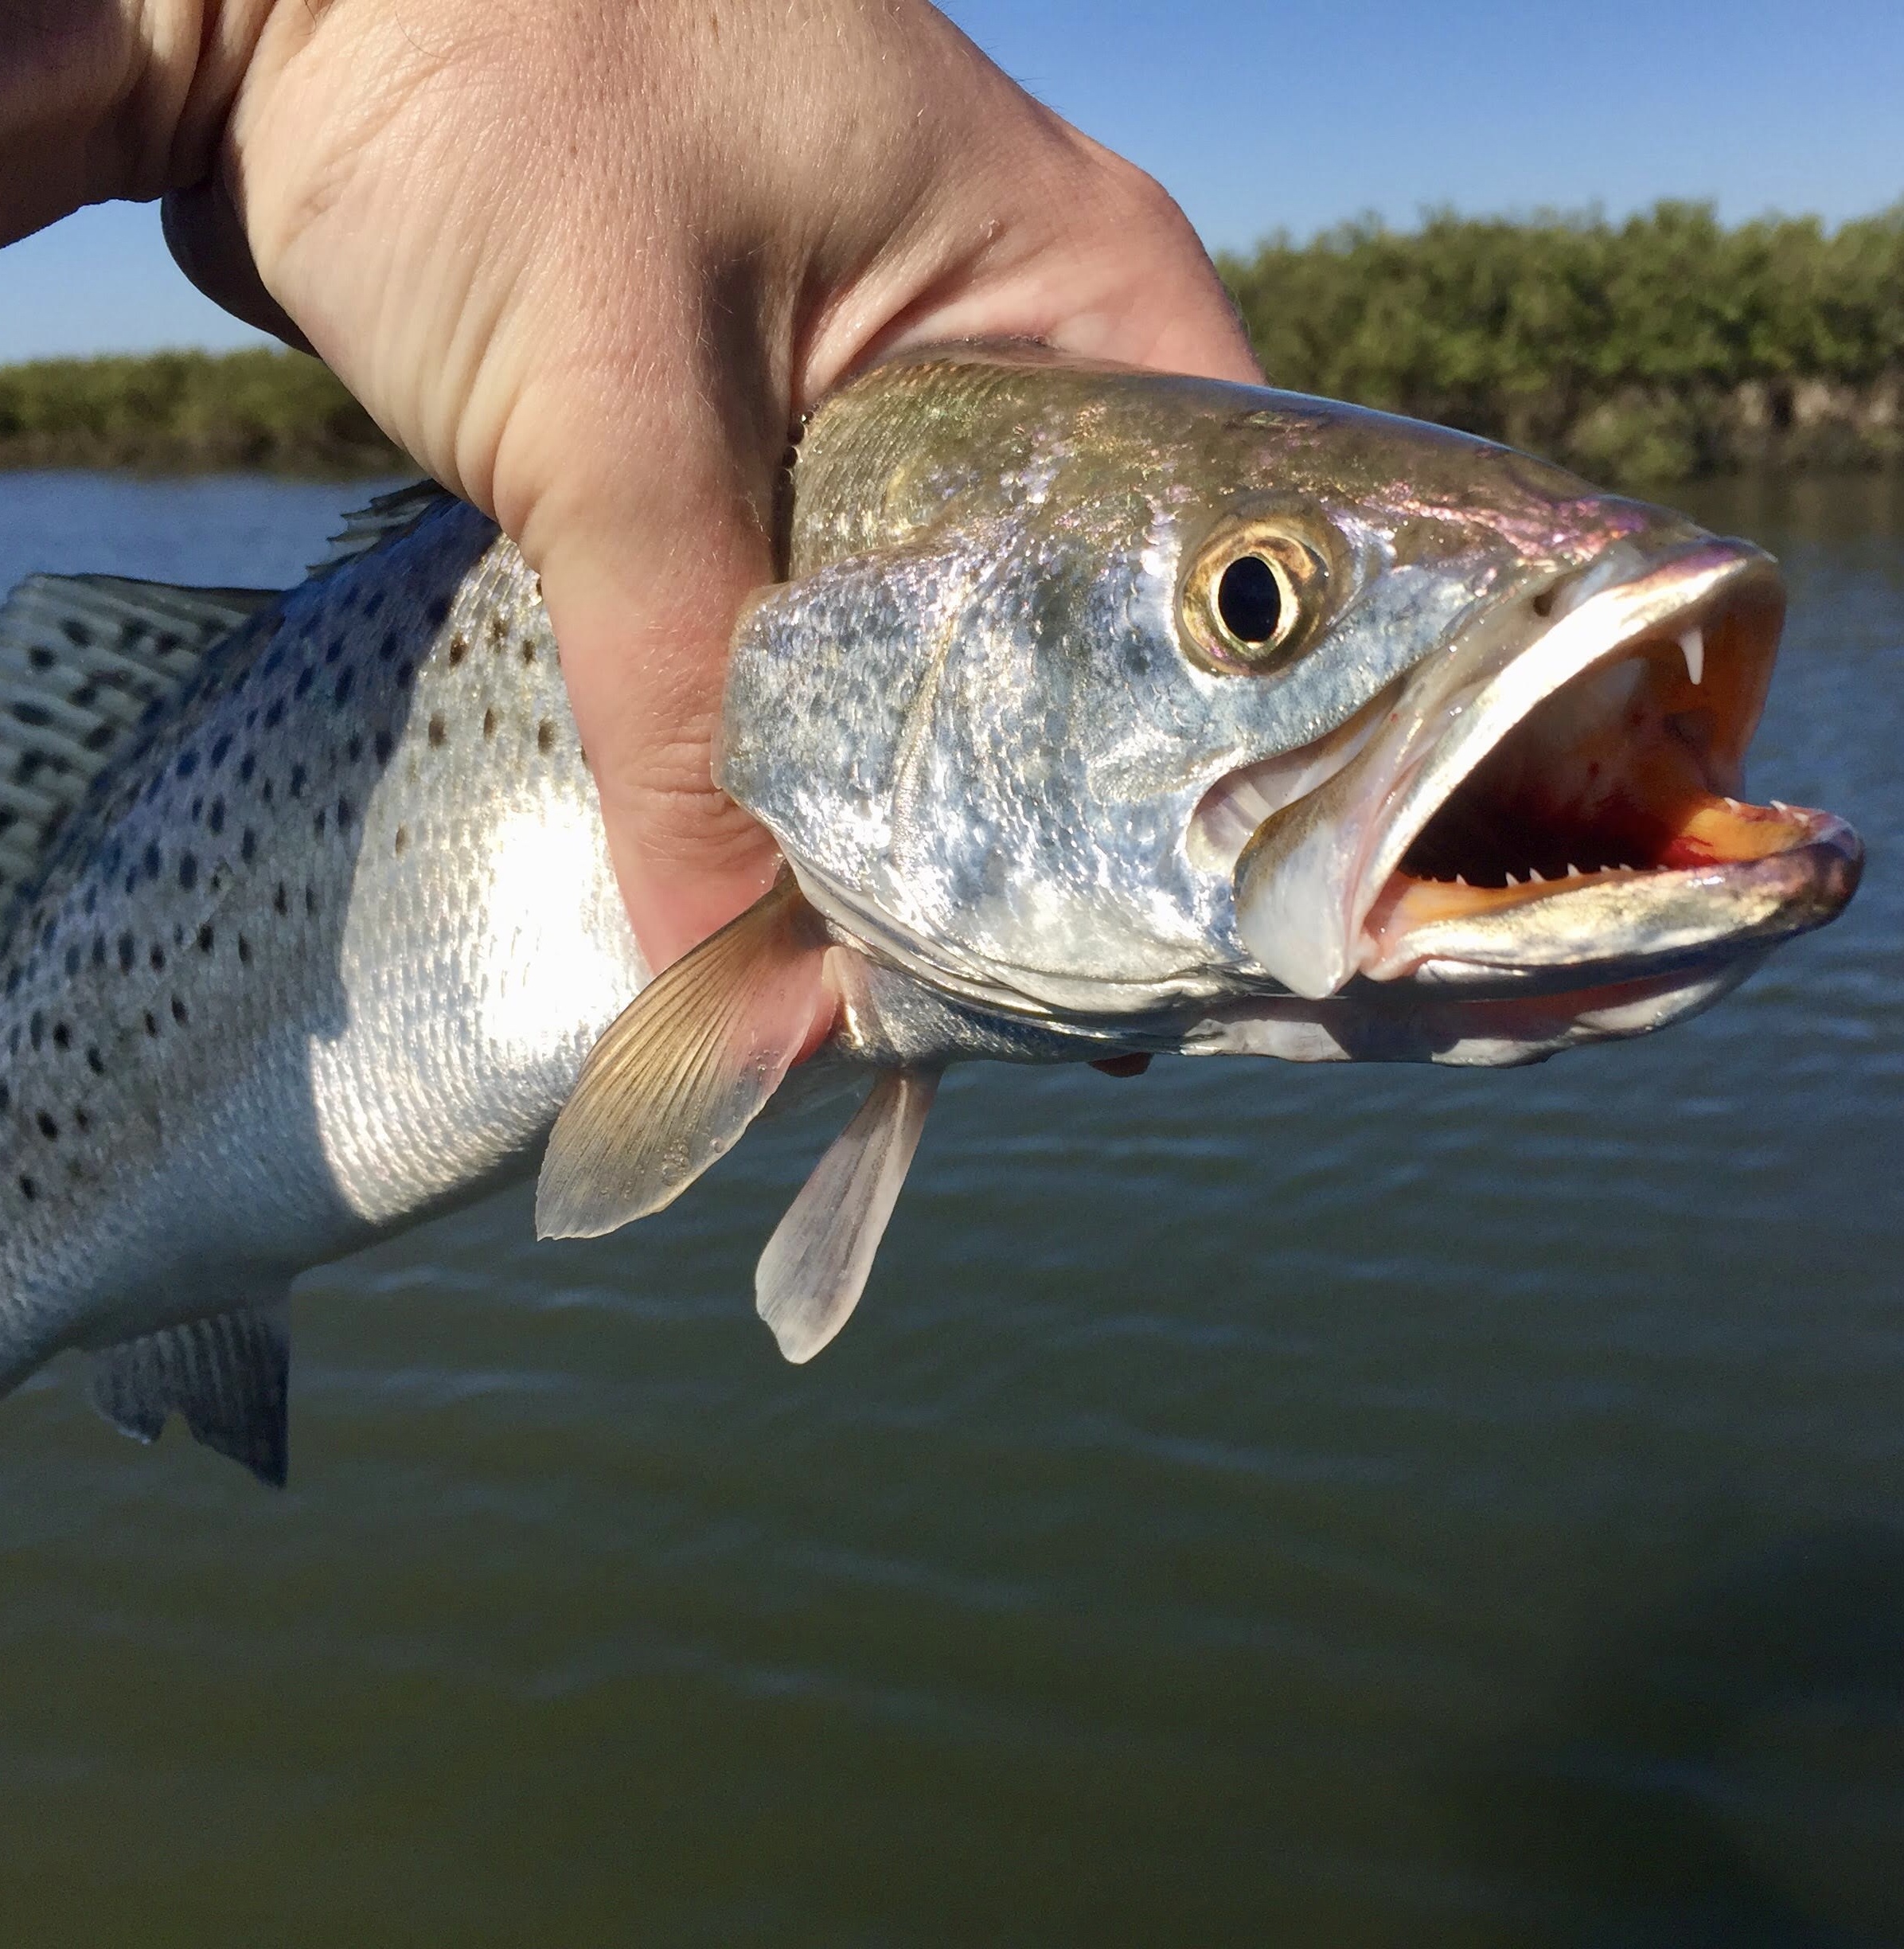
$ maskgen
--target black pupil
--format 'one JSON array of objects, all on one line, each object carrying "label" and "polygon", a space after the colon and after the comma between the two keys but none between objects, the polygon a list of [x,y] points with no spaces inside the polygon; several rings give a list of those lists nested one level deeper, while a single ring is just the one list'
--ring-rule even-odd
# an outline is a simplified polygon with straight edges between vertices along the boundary
[{"label": "black pupil", "polygon": [[1224,569],[1216,590],[1216,607],[1223,625],[1237,640],[1253,646],[1267,643],[1274,638],[1281,616],[1282,597],[1279,583],[1269,563],[1258,555],[1240,556]]}]

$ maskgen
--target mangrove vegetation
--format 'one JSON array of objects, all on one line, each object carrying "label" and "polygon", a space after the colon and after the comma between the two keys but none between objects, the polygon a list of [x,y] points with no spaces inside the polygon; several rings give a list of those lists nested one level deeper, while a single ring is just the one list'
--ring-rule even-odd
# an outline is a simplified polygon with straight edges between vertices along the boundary
[{"label": "mangrove vegetation", "polygon": [[[1359,221],[1299,244],[1282,236],[1219,263],[1273,383],[1441,421],[1541,451],[1601,479],[1641,483],[1768,469],[1883,468],[1904,464],[1904,207],[1831,229],[1815,218],[1770,218],[1727,228],[1704,205],[1664,203],[1620,223],[1593,214],[1508,221],[1433,213],[1408,232]],[[326,367],[298,353],[258,351],[43,361],[0,370],[0,467],[103,467],[372,475],[409,465]]]},{"label": "mangrove vegetation", "polygon": [[0,467],[126,467],[154,471],[256,471],[310,475],[362,476],[415,470],[335,377],[318,360],[289,350],[253,350],[220,355],[173,350],[146,356],[38,361],[0,369]]},{"label": "mangrove vegetation", "polygon": [[1618,224],[1593,214],[1512,221],[1435,214],[1406,234],[1362,221],[1300,244],[1272,237],[1250,258],[1225,257],[1222,268],[1273,384],[1431,419],[1540,451],[1595,477],[1645,482],[1767,467],[1836,469],[1891,467],[1904,458],[1904,206],[1831,230],[1815,218],[1769,218],[1727,228],[1704,205],[1668,202]]}]

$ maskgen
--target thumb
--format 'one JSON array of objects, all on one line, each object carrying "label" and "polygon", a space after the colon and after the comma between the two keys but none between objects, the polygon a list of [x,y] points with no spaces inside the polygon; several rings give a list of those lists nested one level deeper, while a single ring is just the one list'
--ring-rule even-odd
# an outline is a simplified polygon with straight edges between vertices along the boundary
[{"label": "thumb", "polygon": [[748,593],[774,576],[773,554],[756,494],[711,482],[662,510],[644,493],[617,518],[611,502],[557,525],[545,548],[535,549],[536,522],[525,551],[538,568],[579,732],[597,786],[610,851],[638,939],[651,967],[663,967],[749,904],[771,885],[778,857],[771,837],[714,785],[712,764],[732,622]]}]

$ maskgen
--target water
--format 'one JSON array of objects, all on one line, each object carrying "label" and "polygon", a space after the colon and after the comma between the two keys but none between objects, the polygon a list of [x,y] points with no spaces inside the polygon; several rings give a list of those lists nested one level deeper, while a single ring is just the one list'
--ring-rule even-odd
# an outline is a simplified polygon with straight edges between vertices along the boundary
[{"label": "water", "polygon": [[[1249,1943],[1852,1949],[1904,1942],[1904,1313],[1898,1291],[1904,913],[1904,501],[1871,482],[1704,496],[1705,518],[1767,541],[1792,572],[1794,614],[1755,768],[1758,790],[1847,813],[1871,847],[1867,887],[1840,926],[1793,947],[1715,1014],[1656,1038],[1504,1075],[1180,1062],[1128,1083],[1083,1072],[957,1072],[944,1091],[860,1315],[813,1369],[786,1369],[750,1312],[751,1258],[827,1132],[811,1123],[759,1131],[681,1206],[619,1240],[538,1248],[519,1193],[302,1282],[296,1304],[292,1489],[274,1498],[175,1431],[143,1454],[93,1420],[69,1363],[0,1406],[0,1939],[10,1943]],[[294,575],[348,490],[41,476],[0,480],[0,582],[35,565],[262,582]]]}]

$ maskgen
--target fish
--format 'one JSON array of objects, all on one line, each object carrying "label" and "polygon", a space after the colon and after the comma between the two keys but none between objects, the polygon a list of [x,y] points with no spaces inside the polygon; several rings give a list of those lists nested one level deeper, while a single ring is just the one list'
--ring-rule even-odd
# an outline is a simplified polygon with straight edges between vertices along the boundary
[{"label": "fish", "polygon": [[121,1431],[150,1442],[176,1412],[197,1439],[279,1484],[288,1469],[289,1286],[298,1272],[534,1172],[542,1237],[599,1236],[670,1204],[772,1107],[850,1088],[860,1099],[766,1244],[755,1305],[788,1359],[813,1358],[857,1306],[945,1070],[955,1061],[1085,1062],[1130,1075],[1161,1053],[1507,1066],[1658,1029],[1714,1003],[1783,941],[1833,919],[1856,890],[1862,848],[1832,814],[1744,798],[1743,762],[1776,658],[1785,596],[1766,554],[1491,442],[1338,403],[995,345],[923,349],[876,364],[818,405],[800,432],[781,498],[778,580],[749,599],[734,631],[713,777],[776,841],[781,874],[757,904],[665,970],[646,967],[622,906],[536,575],[490,520],[427,484],[375,503],[292,590],[180,590],[103,577],[29,579],[0,611],[0,1395],[65,1349],[91,1355],[94,1404]]}]

